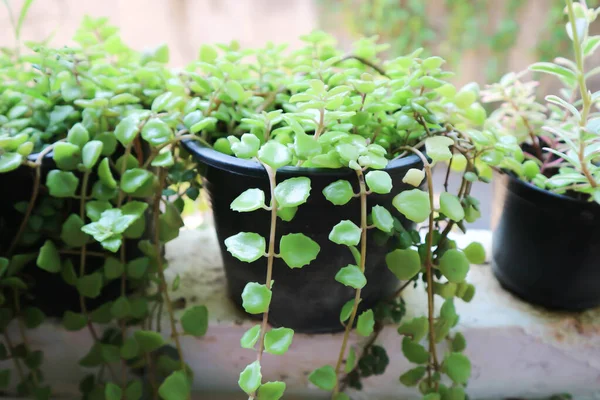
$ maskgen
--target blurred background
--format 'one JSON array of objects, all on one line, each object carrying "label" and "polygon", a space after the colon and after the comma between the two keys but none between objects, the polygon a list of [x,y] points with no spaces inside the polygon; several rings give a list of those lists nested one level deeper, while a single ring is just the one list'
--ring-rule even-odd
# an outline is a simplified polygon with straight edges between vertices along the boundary
[{"label": "blurred background", "polygon": [[[448,61],[448,68],[456,72],[454,82],[461,85],[476,80],[480,85],[497,80],[506,72],[522,70],[535,61],[550,60],[558,56],[571,57],[570,45],[564,31],[563,0],[101,0],[33,0],[22,29],[22,39],[38,41],[49,39],[53,46],[67,45],[84,15],[105,16],[114,24],[120,27],[125,43],[139,50],[165,43],[170,47],[170,65],[180,66],[196,58],[198,49],[202,43],[221,43],[237,40],[244,47],[260,47],[269,41],[299,46],[299,36],[319,28],[335,35],[343,47],[350,49],[352,41],[361,36],[378,35],[380,42],[389,44],[388,57],[405,54],[423,46],[428,54],[440,55]],[[473,192],[482,202],[482,218],[472,227],[490,228],[492,185],[479,184]],[[0,46],[13,45],[14,41],[7,8],[0,7]],[[26,0],[3,0],[17,16]],[[553,91],[555,82],[551,79],[542,80],[542,94]],[[597,7],[600,0],[587,0],[588,5]],[[600,32],[597,21],[591,32]],[[444,179],[439,170],[438,185]],[[592,60],[599,66],[600,60]]]}]

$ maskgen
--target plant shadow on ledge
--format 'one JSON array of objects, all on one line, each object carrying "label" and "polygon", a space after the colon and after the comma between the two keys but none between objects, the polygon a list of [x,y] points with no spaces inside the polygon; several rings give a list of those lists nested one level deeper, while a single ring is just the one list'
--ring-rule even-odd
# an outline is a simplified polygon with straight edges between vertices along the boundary
[{"label": "plant shadow on ledge", "polygon": [[[33,52],[24,53],[22,49],[4,49],[0,61],[0,185],[5,189],[0,210],[0,329],[3,335],[0,357],[15,368],[0,370],[1,389],[15,388],[19,395],[46,400],[57,396],[42,375],[43,352],[36,350],[27,337],[27,330],[37,328],[47,316],[60,316],[67,331],[88,330],[94,345],[78,364],[91,372],[80,384],[83,399],[188,399],[192,379],[183,357],[179,337],[184,334],[201,336],[206,332],[207,310],[202,305],[187,309],[177,324],[164,275],[163,244],[176,237],[183,223],[180,214],[184,201],[175,191],[183,182],[192,196],[199,190],[195,171],[178,158],[177,144],[186,134],[177,128],[183,124],[181,116],[187,109],[186,88],[165,65],[169,49],[162,47],[143,53],[132,51],[120,40],[117,29],[102,19],[85,18],[75,37],[76,47],[53,49],[41,44],[27,44]],[[176,349],[174,357],[166,351],[159,320],[166,308],[171,334]],[[144,371],[144,380],[129,373],[129,369]],[[181,94],[175,101],[173,93]]]},{"label": "plant shadow on ledge", "polygon": [[559,94],[546,97],[547,105],[536,102],[536,81],[522,82],[522,74],[508,74],[498,83],[490,86],[484,93],[484,101],[502,103],[488,120],[488,128],[496,132],[499,137],[516,138],[523,150],[519,157],[498,162],[498,167],[506,171],[503,209],[494,235],[493,250],[493,265],[496,276],[505,287],[526,300],[549,308],[576,311],[600,305],[598,260],[600,256],[600,181],[599,152],[600,116],[597,111],[600,92],[591,93],[588,89],[586,81],[599,72],[598,68],[586,71],[585,60],[592,56],[600,44],[600,36],[589,35],[589,25],[596,19],[600,9],[588,9],[584,2],[574,4],[570,0],[565,2],[568,19],[566,28],[576,59],[557,58],[554,63],[545,62],[533,64],[529,70],[554,75],[564,84]]},{"label": "plant shadow on ledge", "polygon": [[[403,288],[422,280],[428,294],[427,315],[404,321],[399,326],[404,356],[416,365],[399,378],[404,385],[417,387],[426,399],[463,399],[471,370],[462,334],[450,332],[458,321],[453,299],[472,300],[476,288],[465,281],[470,264],[485,261],[483,247],[476,242],[460,250],[448,236],[454,225],[462,229],[479,216],[477,200],[469,195],[472,181],[489,181],[492,170],[487,161],[510,156],[519,149],[514,139],[500,144],[491,131],[481,130],[487,115],[478,101],[478,87],[471,84],[459,90],[444,80],[452,74],[441,70],[444,61],[439,57],[419,58],[420,51],[382,63],[377,56],[378,46],[370,38],[357,42],[350,56],[338,51],[332,38],[319,31],[302,38],[306,46],[288,53],[283,46],[270,45],[257,51],[239,49],[237,45],[201,48],[199,60],[181,72],[190,87],[200,98],[197,109],[183,117],[187,128],[203,140],[184,143],[188,152],[197,160],[211,200],[232,298],[248,313],[262,319],[241,337],[241,347],[256,350],[256,359],[241,372],[238,383],[251,399],[280,399],[285,389],[285,382],[263,382],[262,360],[265,353],[282,356],[293,342],[294,330],[305,332],[344,331],[337,364],[320,367],[311,373],[308,379],[319,388],[332,392],[333,399],[348,399],[343,391],[347,383],[360,388],[360,377],[382,373],[389,358],[381,346],[369,346],[361,353],[348,344],[352,327],[374,345],[377,333],[388,319],[398,324],[405,311],[399,296]],[[432,189],[432,165],[447,161],[445,189],[437,196]],[[447,190],[451,168],[459,172],[460,185],[456,195]],[[438,343],[450,341],[446,354],[438,353]],[[443,301],[440,313],[434,312],[434,300]]]}]

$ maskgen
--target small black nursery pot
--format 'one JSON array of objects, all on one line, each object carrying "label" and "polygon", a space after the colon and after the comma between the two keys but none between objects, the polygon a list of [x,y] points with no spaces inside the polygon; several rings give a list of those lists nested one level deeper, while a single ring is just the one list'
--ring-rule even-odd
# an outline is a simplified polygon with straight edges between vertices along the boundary
[{"label": "small black nursery pot", "polygon": [[[311,178],[311,193],[307,203],[299,207],[296,216],[292,221],[283,223],[279,220],[276,228],[277,244],[281,236],[291,233],[303,233],[319,244],[321,250],[316,259],[308,265],[300,269],[291,269],[280,259],[275,259],[273,274],[273,297],[269,311],[270,323],[277,326],[286,326],[299,332],[318,333],[344,330],[339,318],[341,307],[355,296],[355,290],[338,283],[334,278],[339,269],[356,262],[347,247],[332,243],[328,238],[331,229],[342,220],[350,220],[360,225],[360,206],[358,197],[343,206],[335,206],[326,200],[322,192],[326,186],[340,179],[357,182],[356,173],[350,169],[322,169],[285,167],[278,170],[276,176],[278,182],[297,176],[305,176]],[[248,188],[258,188],[269,194],[269,182],[266,172],[260,164],[223,154],[196,142],[189,141],[183,144],[200,163],[205,189],[210,196],[216,229],[221,248],[230,297],[241,308],[241,293],[248,282],[264,283],[266,266],[264,259],[249,264],[238,260],[227,251],[223,242],[227,238],[240,232],[256,232],[264,237],[268,237],[270,225],[269,211],[260,210],[249,213],[239,213],[230,209],[231,202]],[[367,242],[366,271],[367,284],[362,291],[361,310],[373,307],[377,302],[393,294],[399,283],[395,276],[388,270],[385,261],[386,254],[394,249],[390,241],[378,245],[373,230],[369,230]],[[368,209],[377,204],[393,210],[392,199],[396,194],[411,187],[401,181],[409,168],[423,168],[417,156],[409,156],[390,162],[386,170],[392,178],[394,187],[390,194],[369,196]],[[415,226],[396,213],[406,229]]]},{"label": "small black nursery pot", "polygon": [[538,188],[511,175],[503,175],[504,195],[503,208],[493,238],[493,270],[500,283],[507,289],[529,302],[553,309],[576,311],[600,305],[600,206],[596,203],[580,201],[566,196],[552,193]]}]

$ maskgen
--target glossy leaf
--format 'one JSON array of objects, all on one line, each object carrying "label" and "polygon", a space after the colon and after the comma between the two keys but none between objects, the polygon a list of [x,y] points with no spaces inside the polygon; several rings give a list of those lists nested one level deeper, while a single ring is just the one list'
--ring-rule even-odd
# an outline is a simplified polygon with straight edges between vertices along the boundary
[{"label": "glossy leaf", "polygon": [[424,347],[407,336],[405,336],[402,341],[402,351],[407,360],[413,363],[420,364],[424,364],[428,362],[429,358],[429,354]]},{"label": "glossy leaf", "polygon": [[265,351],[271,354],[278,355],[282,355],[286,353],[288,349],[292,342],[294,331],[291,329],[281,327],[283,328],[278,328],[272,329],[265,334],[264,343]]},{"label": "glossy leaf", "polygon": [[147,182],[153,177],[152,173],[144,169],[138,168],[126,170],[121,179],[121,189],[126,193],[131,194],[142,187]]},{"label": "glossy leaf", "polygon": [[383,171],[370,171],[365,175],[365,179],[368,186],[371,191],[375,193],[382,194],[386,194],[390,192],[392,188],[392,180],[390,176],[387,172]]},{"label": "glossy leaf", "polygon": [[142,330],[138,330],[134,332],[134,336],[142,352],[151,352],[158,349],[164,345],[164,340],[162,336],[158,333],[153,331]]},{"label": "glossy leaf", "polygon": [[258,389],[261,384],[262,379],[261,368],[259,361],[255,361],[248,365],[240,374],[239,378],[238,383],[241,389],[249,395],[253,393]]},{"label": "glossy leaf", "polygon": [[46,181],[46,185],[48,188],[51,196],[61,198],[66,197],[70,197],[74,196],[76,191],[79,184],[79,180],[72,172],[53,170],[48,173]]},{"label": "glossy leaf", "polygon": [[415,187],[419,187],[425,177],[425,173],[424,171],[419,169],[412,168],[407,171],[407,172],[404,177],[403,176],[402,182],[410,185]]},{"label": "glossy leaf", "polygon": [[231,149],[237,157],[247,159],[252,158],[256,156],[260,147],[260,139],[254,135],[246,133],[242,135],[240,139],[236,138],[235,142],[230,139],[231,145]]},{"label": "glossy leaf", "polygon": [[38,267],[46,271],[53,273],[57,273],[61,271],[61,265],[60,256],[58,250],[54,244],[51,240],[46,240],[44,244],[40,249],[39,255],[38,255],[36,263]]},{"label": "glossy leaf", "polygon": [[440,195],[440,211],[449,218],[453,221],[460,222],[465,217],[465,213],[463,208],[458,197],[450,193],[446,192],[442,192]]},{"label": "glossy leaf", "polygon": [[266,287],[266,285],[253,282],[246,283],[246,285],[242,293],[242,306],[249,314],[260,314],[265,312],[268,310],[271,300],[272,294],[271,290]]},{"label": "glossy leaf", "polygon": [[333,390],[337,381],[334,368],[330,365],[326,365],[315,370],[308,376],[309,381],[319,388],[324,390],[329,391]]},{"label": "glossy leaf", "polygon": [[265,207],[265,196],[264,192],[260,189],[252,188],[254,189],[249,189],[240,194],[231,204],[230,208],[235,211],[242,212],[248,212],[256,210]]},{"label": "glossy leaf", "polygon": [[434,161],[446,161],[452,159],[452,153],[449,148],[449,146],[453,145],[454,141],[450,138],[443,136],[433,136],[425,139],[425,144],[427,156],[431,158]]},{"label": "glossy leaf", "polygon": [[466,384],[471,375],[471,364],[468,358],[464,355],[460,353],[451,353],[447,355],[443,362],[443,368],[446,373],[452,381],[458,384]]},{"label": "glossy leaf", "polygon": [[260,148],[258,152],[258,156],[259,160],[268,165],[273,169],[277,169],[284,166],[289,164],[292,158],[291,153],[287,146],[284,145],[275,141],[270,141],[265,144]]},{"label": "glossy leaf", "polygon": [[279,400],[283,395],[285,391],[286,387],[285,382],[274,381],[276,382],[268,382],[261,385],[258,390],[257,395],[257,400]]},{"label": "glossy leaf", "polygon": [[90,298],[96,298],[100,295],[102,287],[102,275],[99,273],[91,273],[93,274],[86,275],[79,278],[76,283],[76,287],[81,295]]},{"label": "glossy leaf", "polygon": [[53,159],[58,167],[63,170],[72,170],[76,169],[81,159],[81,149],[76,145],[71,143],[65,142],[59,142],[55,144],[52,155],[53,155]]},{"label": "glossy leaf", "polygon": [[81,229],[85,223],[81,219],[78,214],[70,214],[62,225],[60,239],[67,245],[71,247],[80,247],[84,245],[87,241],[89,237],[82,232]]},{"label": "glossy leaf", "polygon": [[253,262],[257,260],[265,254],[266,242],[264,238],[256,233],[241,232],[224,240],[228,252],[229,251],[235,258],[245,262]]},{"label": "glossy leaf", "polygon": [[144,124],[141,133],[142,138],[147,142],[153,146],[159,146],[164,144],[170,141],[173,137],[173,133],[170,127],[164,122],[160,119],[156,118],[150,120]]},{"label": "glossy leaf", "polygon": [[126,146],[132,143],[135,138],[140,130],[138,116],[132,115],[124,118],[119,122],[115,128],[114,134],[117,139],[122,145]]},{"label": "glossy leaf", "polygon": [[373,310],[370,309],[365,311],[359,315],[356,330],[359,335],[364,336],[370,336],[373,332],[375,322]]},{"label": "glossy leaf", "polygon": [[337,244],[351,246],[356,246],[360,242],[362,230],[351,221],[345,220],[334,226],[329,235],[329,240]]},{"label": "glossy leaf", "polygon": [[311,263],[317,256],[320,250],[320,246],[315,241],[301,233],[283,235],[280,241],[279,248],[280,256],[290,268],[300,268]]},{"label": "glossy leaf", "polygon": [[392,204],[395,208],[407,218],[413,222],[420,223],[426,220],[431,212],[429,197],[427,193],[422,191],[419,189],[411,189],[413,190],[404,191],[394,197]]},{"label": "glossy leaf", "polygon": [[349,202],[353,198],[354,194],[352,186],[349,181],[345,180],[339,180],[332,183],[325,187],[323,194],[328,201],[335,205],[343,205]]},{"label": "glossy leaf", "polygon": [[389,211],[383,206],[376,205],[372,209],[371,218],[372,216],[373,225],[382,231],[387,232],[391,232],[393,228],[394,222],[393,217]]},{"label": "glossy leaf", "polygon": [[163,400],[181,400],[190,398],[191,388],[189,379],[187,376],[185,371],[179,370],[171,373],[160,386],[158,391],[160,396]]},{"label": "glossy leaf", "polygon": [[472,264],[480,265],[485,263],[486,259],[485,249],[481,243],[477,242],[471,242],[463,251],[469,262]]},{"label": "glossy leaf", "polygon": [[113,189],[117,188],[117,182],[114,178],[110,168],[110,162],[108,158],[104,158],[100,163],[97,170],[100,181],[109,188]]},{"label": "glossy leaf", "polygon": [[246,331],[240,340],[240,344],[242,348],[251,349],[253,348],[260,337],[260,333],[261,325],[256,325]]},{"label": "glossy leaf", "polygon": [[277,185],[274,192],[278,207],[296,207],[305,203],[310,195],[311,187],[310,179],[305,177],[296,177],[285,180]]},{"label": "glossy leaf", "polygon": [[355,289],[359,289],[365,286],[367,282],[366,278],[364,274],[357,265],[349,265],[348,266],[341,268],[335,276],[335,280],[347,286],[351,287]]},{"label": "glossy leaf", "polygon": [[0,155],[0,173],[5,173],[16,169],[20,166],[23,159],[22,155],[18,153],[13,153],[7,152]]},{"label": "glossy leaf", "polygon": [[103,142],[96,140],[92,140],[84,145],[82,152],[82,161],[85,168],[90,169],[94,167],[98,160],[102,152],[103,146]]},{"label": "glossy leaf", "polygon": [[402,323],[398,328],[398,334],[409,336],[414,342],[420,342],[425,336],[429,330],[429,325],[427,317],[416,317]]}]

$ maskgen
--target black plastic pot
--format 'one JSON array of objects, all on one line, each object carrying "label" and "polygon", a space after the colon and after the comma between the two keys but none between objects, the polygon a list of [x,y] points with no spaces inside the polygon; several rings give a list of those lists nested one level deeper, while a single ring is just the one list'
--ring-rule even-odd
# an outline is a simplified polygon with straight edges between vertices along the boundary
[{"label": "black plastic pot", "polygon": [[[37,267],[34,259],[20,271],[20,276],[28,285],[27,295],[22,301],[27,305],[32,305],[41,309],[47,316],[62,317],[65,311],[81,312],[79,294],[76,288],[66,283],[60,274],[49,273]],[[0,198],[0,257],[5,256],[23,220],[23,214],[16,211],[14,207],[16,203],[31,199],[34,180],[34,168],[22,166],[17,169],[7,173],[0,174],[0,187],[2,191]],[[90,311],[109,301],[116,299],[120,296],[121,287],[120,280],[114,280],[106,284],[97,298],[86,298],[86,306]],[[52,233],[42,226],[39,239],[35,242],[26,246],[17,246],[13,254],[36,254],[47,238],[53,239],[56,232]],[[79,214],[79,202],[74,199],[64,199],[63,205],[58,212],[58,223],[62,224],[71,213]],[[40,185],[44,185],[49,171],[55,167],[51,153],[42,160]],[[138,240],[129,239],[123,241],[126,248],[127,259],[143,256],[137,247]],[[88,256],[86,260],[86,274],[102,269],[104,262],[103,258]],[[75,271],[79,271],[80,255],[62,255],[62,260],[69,258],[73,264]],[[99,244],[95,243],[87,245],[89,251],[104,251]],[[37,203],[47,193],[41,187]],[[90,189],[97,178],[93,174],[89,181]],[[34,160],[35,154],[29,157]]]},{"label": "black plastic pot", "polygon": [[579,201],[563,195],[558,195],[541,189],[507,174],[498,177],[503,181],[503,206],[493,238],[493,255],[492,262],[495,275],[503,286],[526,301],[552,309],[576,311],[600,305],[600,206],[595,203]]},{"label": "black plastic pot", "polygon": [[[339,269],[355,262],[349,250],[328,240],[328,236],[333,226],[343,220],[350,220],[360,225],[360,200],[355,199],[343,206],[333,206],[322,194],[323,189],[333,182],[344,178],[353,183],[358,191],[356,173],[349,169],[325,169],[285,167],[278,170],[276,177],[278,182],[297,176],[311,177],[311,194],[307,203],[299,207],[297,214],[291,222],[278,221],[276,229],[276,244],[282,235],[293,233],[302,233],[319,243],[321,250],[316,260],[301,269],[289,269],[281,259],[275,259],[273,275],[274,285],[269,317],[269,321],[272,325],[292,328],[299,332],[315,333],[339,331],[343,329],[339,319],[340,310],[345,303],[354,297],[354,290],[335,281],[334,277]],[[183,145],[199,161],[205,189],[211,200],[216,230],[221,247],[229,293],[234,302],[241,308],[241,293],[248,282],[265,282],[266,263],[264,258],[249,264],[235,259],[226,249],[223,243],[225,239],[240,232],[256,232],[268,238],[270,224],[269,211],[262,210],[246,213],[235,212],[230,209],[230,204],[239,194],[250,188],[261,188],[268,196],[269,184],[266,172],[260,164],[223,154],[196,142],[188,141]],[[376,230],[369,230],[367,243],[366,272],[367,284],[362,291],[361,309],[371,308],[380,300],[392,294],[397,289],[399,282],[385,265],[385,255],[393,249],[391,241],[381,244],[376,244]],[[396,194],[411,187],[401,182],[406,172],[409,168],[423,168],[420,160],[415,155],[390,162],[387,171],[393,179],[394,189],[389,195],[370,195],[368,199],[368,209],[377,204],[385,206],[397,216],[406,228],[414,226],[393,209],[391,202]]]}]

